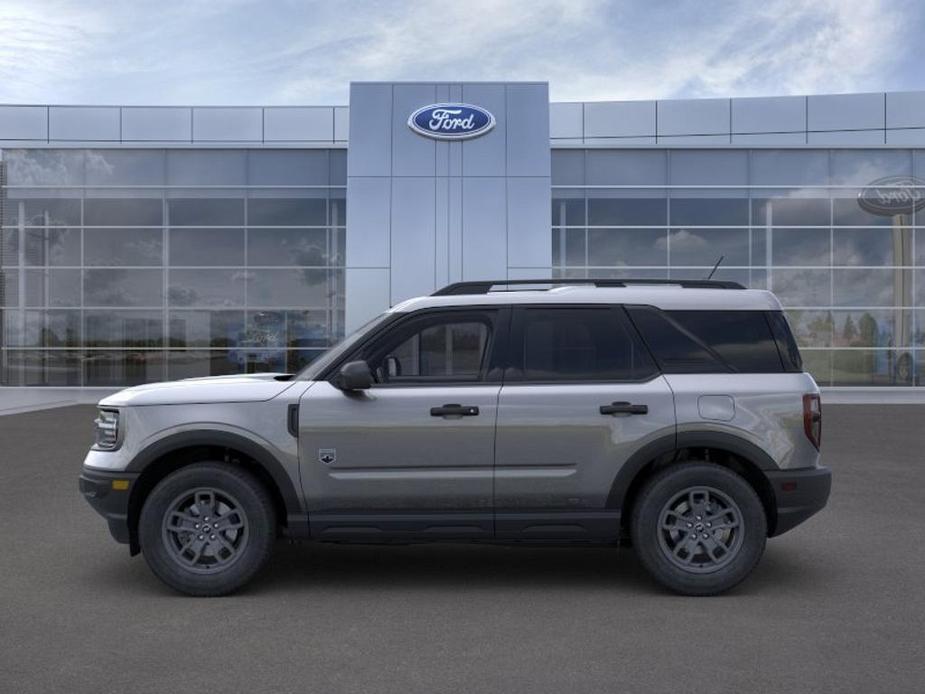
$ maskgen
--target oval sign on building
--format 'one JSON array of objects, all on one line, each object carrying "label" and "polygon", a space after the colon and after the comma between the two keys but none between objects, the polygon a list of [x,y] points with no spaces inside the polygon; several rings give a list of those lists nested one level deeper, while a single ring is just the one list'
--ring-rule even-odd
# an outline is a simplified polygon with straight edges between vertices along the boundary
[{"label": "oval sign on building", "polygon": [[858,204],[865,210],[873,214],[888,216],[900,214],[910,214],[925,207],[925,181],[909,176],[891,176],[878,179],[867,185],[858,195]]},{"label": "oval sign on building", "polygon": [[495,126],[495,118],[491,113],[481,107],[462,103],[442,103],[425,106],[414,111],[409,118],[408,125],[415,132],[423,136],[441,140],[462,140],[480,136],[490,131]]}]

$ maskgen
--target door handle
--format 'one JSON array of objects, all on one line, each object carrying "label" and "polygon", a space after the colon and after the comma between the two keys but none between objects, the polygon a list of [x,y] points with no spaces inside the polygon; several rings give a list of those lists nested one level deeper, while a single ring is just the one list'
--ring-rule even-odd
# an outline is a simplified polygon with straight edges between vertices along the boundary
[{"label": "door handle", "polygon": [[476,406],[468,406],[457,404],[444,404],[443,406],[437,407],[431,407],[430,412],[431,416],[439,417],[454,416],[477,416],[479,413],[479,408]]},{"label": "door handle", "polygon": [[603,405],[599,407],[600,414],[604,415],[627,414],[648,414],[648,406],[643,404],[632,404],[628,402],[622,401],[620,402],[614,402],[609,405]]}]

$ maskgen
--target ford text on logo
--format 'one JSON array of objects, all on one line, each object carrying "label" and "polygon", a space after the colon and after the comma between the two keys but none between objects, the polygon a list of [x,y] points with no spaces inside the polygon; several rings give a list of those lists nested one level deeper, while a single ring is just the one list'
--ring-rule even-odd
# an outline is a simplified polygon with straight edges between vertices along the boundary
[{"label": "ford text on logo", "polygon": [[409,118],[408,125],[414,132],[427,137],[444,140],[459,140],[477,137],[490,131],[495,126],[495,118],[490,112],[477,106],[459,103],[444,103],[425,106],[413,112]]},{"label": "ford text on logo", "polygon": [[865,210],[873,214],[888,216],[900,214],[910,214],[925,207],[925,181],[910,176],[892,176],[875,180],[865,187],[858,195],[858,203]]}]

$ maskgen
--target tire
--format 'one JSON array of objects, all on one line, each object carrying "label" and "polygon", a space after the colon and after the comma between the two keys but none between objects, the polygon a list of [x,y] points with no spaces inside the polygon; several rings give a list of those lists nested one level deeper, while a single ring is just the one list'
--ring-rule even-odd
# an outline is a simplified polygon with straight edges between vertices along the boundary
[{"label": "tire", "polygon": [[139,520],[139,541],[145,560],[155,575],[171,588],[193,596],[217,596],[229,594],[247,584],[269,559],[276,536],[276,522],[272,499],[262,483],[247,471],[229,464],[204,462],[181,468],[159,482],[145,500]]},{"label": "tire", "polygon": [[631,519],[631,534],[635,550],[642,564],[659,584],[677,593],[694,596],[715,595],[731,589],[747,577],[761,558],[766,543],[767,521],[760,499],[747,481],[736,473],[717,465],[703,462],[692,462],[672,466],[658,473],[645,483],[635,503]]}]

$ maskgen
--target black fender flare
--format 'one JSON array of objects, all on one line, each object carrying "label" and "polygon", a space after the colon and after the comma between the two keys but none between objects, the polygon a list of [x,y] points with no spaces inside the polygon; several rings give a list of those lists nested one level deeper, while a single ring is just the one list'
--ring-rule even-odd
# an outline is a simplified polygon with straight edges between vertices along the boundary
[{"label": "black fender flare", "polygon": [[228,448],[239,451],[250,458],[268,474],[275,484],[284,503],[284,509],[290,533],[299,534],[308,527],[307,515],[300,496],[284,466],[276,456],[258,443],[242,435],[220,430],[198,429],[171,434],[150,444],[139,452],[128,466],[125,471],[142,473],[152,462],[181,449],[199,446],[206,446]]},{"label": "black fender flare", "polygon": [[672,454],[684,448],[715,448],[728,451],[742,458],[763,471],[772,471],[780,469],[772,458],[758,446],[736,435],[722,432],[704,431],[702,432],[684,432],[666,435],[650,442],[635,452],[621,467],[615,478],[607,499],[607,508],[622,509],[623,503],[631,484],[646,465],[653,460],[667,454]]}]

